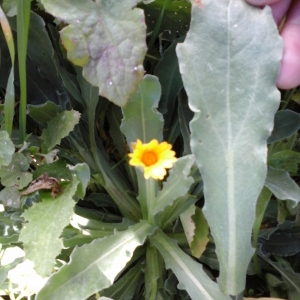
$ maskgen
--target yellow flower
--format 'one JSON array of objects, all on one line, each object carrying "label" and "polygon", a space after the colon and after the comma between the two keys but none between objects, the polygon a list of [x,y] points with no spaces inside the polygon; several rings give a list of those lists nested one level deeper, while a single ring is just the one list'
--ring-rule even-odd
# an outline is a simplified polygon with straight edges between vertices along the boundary
[{"label": "yellow flower", "polygon": [[155,139],[148,143],[144,144],[138,139],[136,143],[133,144],[133,153],[128,154],[130,158],[129,165],[135,166],[142,167],[144,171],[144,176],[146,179],[153,178],[162,180],[166,174],[166,169],[171,168],[177,160],[175,156],[175,152],[171,150],[172,146],[166,142],[163,142],[159,144],[157,140]]}]

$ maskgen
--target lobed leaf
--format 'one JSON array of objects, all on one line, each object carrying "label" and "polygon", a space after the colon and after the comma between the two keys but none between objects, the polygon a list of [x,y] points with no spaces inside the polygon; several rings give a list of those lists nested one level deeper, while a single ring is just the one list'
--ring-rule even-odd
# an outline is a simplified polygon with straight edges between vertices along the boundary
[{"label": "lobed leaf", "polygon": [[14,186],[20,189],[24,188],[26,186],[31,182],[32,178],[32,174],[28,171],[29,167],[29,163],[26,157],[21,153],[14,153],[12,157],[12,159],[9,165],[0,168],[0,172],[1,184],[8,187]]},{"label": "lobed leaf", "polygon": [[24,212],[23,216],[28,223],[22,228],[19,240],[23,242],[26,258],[34,262],[34,267],[37,273],[44,277],[50,275],[54,266],[56,257],[61,251],[63,247],[63,241],[59,238],[65,226],[67,226],[73,213],[73,208],[75,204],[73,197],[77,189],[78,180],[74,178],[70,184],[65,188],[62,194],[55,199],[49,195],[49,193],[42,196],[43,200],[42,202],[33,204],[33,206]]},{"label": "lobed leaf", "polygon": [[0,168],[3,166],[8,166],[10,163],[12,159],[12,157],[15,151],[15,149],[14,145],[10,139],[8,133],[5,131],[0,131]]},{"label": "lobed leaf", "polygon": [[85,195],[87,186],[90,180],[90,170],[87,164],[85,163],[81,163],[83,164],[78,164],[74,166],[69,166],[70,171],[74,174],[79,181],[76,193],[75,194],[75,198],[76,200],[83,199]]},{"label": "lobed leaf", "polygon": [[186,195],[194,181],[194,180],[190,175],[191,168],[194,163],[194,155],[190,155],[179,158],[177,161],[169,172],[169,175],[161,190],[158,192],[153,204],[152,211],[153,214],[156,214],[164,210],[165,207],[172,205],[175,200]]},{"label": "lobed leaf", "polygon": [[83,67],[83,75],[91,84],[99,87],[99,93],[111,101],[120,106],[125,106],[131,94],[135,91],[138,84],[142,79],[144,74],[143,63],[144,56],[146,52],[146,28],[142,9],[132,8],[140,1],[136,0],[115,1],[107,0],[102,1],[80,0],[40,0],[47,11],[58,18],[70,24],[61,31],[61,36],[63,44],[68,52],[68,58],[75,64]]},{"label": "lobed leaf", "polygon": [[153,233],[155,228],[145,221],[141,221],[127,230],[105,238],[95,240],[89,244],[75,248],[70,258],[70,262],[62,267],[58,272],[51,276],[44,288],[38,294],[36,300],[65,299],[80,300],[85,299],[94,293],[110,286],[113,282],[115,278],[125,266],[127,262],[131,259],[134,250],[139,246],[143,244],[147,236]]},{"label": "lobed leaf", "polygon": [[225,1],[221,0],[193,1],[191,26],[184,43],[177,46],[177,52],[184,86],[188,95],[190,108],[196,113],[191,123],[191,148],[203,178],[205,202],[203,212],[209,224],[216,245],[216,249],[220,264],[219,284],[222,291],[235,296],[244,290],[247,267],[254,252],[251,246],[251,233],[255,215],[256,200],[262,188],[266,175],[267,139],[272,129],[274,115],[279,105],[280,95],[275,85],[282,52],[282,44],[269,7],[255,8],[240,0]]},{"label": "lobed leaf", "polygon": [[13,186],[9,187],[7,187],[1,190],[0,193],[0,200],[3,204],[4,206],[9,207],[16,208],[20,208],[21,204],[20,199],[20,194],[17,188]]},{"label": "lobed leaf", "polygon": [[80,114],[79,112],[73,110],[69,111],[64,111],[58,114],[48,122],[48,128],[44,129],[42,135],[41,134],[43,152],[48,152],[52,150],[56,145],[60,143],[61,139],[65,137],[73,130],[75,125],[79,122]]},{"label": "lobed leaf", "polygon": [[208,243],[210,241],[209,236],[209,227],[207,222],[202,211],[199,207],[195,206],[195,213],[192,217],[192,219],[195,225],[195,230],[193,238],[193,240],[190,245],[193,256],[200,258],[202,254],[205,250]]},{"label": "lobed leaf", "polygon": [[141,83],[140,83],[136,92],[131,98],[127,105],[123,110],[123,118],[121,126],[121,130],[125,135],[129,145],[139,139],[144,143],[147,143],[156,138],[159,142],[162,141],[163,117],[157,110],[157,109],[161,94],[161,87],[157,77],[150,75],[146,75]]}]

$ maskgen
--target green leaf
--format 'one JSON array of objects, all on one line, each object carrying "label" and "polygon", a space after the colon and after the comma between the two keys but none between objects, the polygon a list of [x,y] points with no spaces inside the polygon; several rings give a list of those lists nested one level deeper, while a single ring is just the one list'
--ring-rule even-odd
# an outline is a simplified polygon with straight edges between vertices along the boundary
[{"label": "green leaf", "polygon": [[293,228],[284,230],[279,230],[273,233],[266,239],[260,238],[259,242],[260,246],[260,251],[264,256],[277,255],[286,257],[288,256],[292,256],[300,252],[300,226],[296,226]]},{"label": "green leaf", "polygon": [[7,83],[5,90],[6,90],[4,104],[4,112],[5,124],[5,128],[10,137],[12,133],[13,120],[14,116],[15,97],[14,80],[14,69],[15,53],[14,42],[12,33],[11,28],[6,16],[0,6],[0,21],[9,52],[11,62],[12,66],[8,76]]},{"label": "green leaf", "polygon": [[67,163],[64,159],[60,157],[60,159],[52,163],[48,163],[40,164],[33,174],[34,179],[38,178],[40,176],[44,173],[47,173],[49,177],[54,177],[59,180],[63,179],[64,180],[68,180],[72,179],[72,175],[71,171],[67,168]]},{"label": "green leaf", "polygon": [[73,208],[75,204],[73,197],[76,191],[78,183],[77,179],[74,178],[70,184],[64,189],[63,193],[56,198],[51,197],[49,194],[42,194],[43,201],[35,204],[23,213],[23,216],[28,223],[22,228],[19,240],[23,242],[26,258],[34,262],[36,272],[44,277],[50,275],[54,266],[56,257],[61,251],[63,247],[63,241],[59,238],[65,226],[67,226],[73,213]]},{"label": "green leaf", "polygon": [[16,187],[12,186],[13,187],[7,187],[1,190],[0,193],[0,199],[2,202],[4,206],[15,208],[20,208],[21,205],[20,200],[20,195],[18,190]]},{"label": "green leaf", "polygon": [[288,299],[292,300],[296,300],[299,299],[300,295],[300,288],[299,283],[300,279],[300,275],[299,273],[295,273],[294,271],[288,262],[282,258],[278,257],[276,257],[276,258],[278,262],[274,262],[268,258],[267,257],[263,257],[263,259],[267,261],[274,269],[280,273],[283,280],[288,286],[287,290],[288,292]]},{"label": "green leaf", "polygon": [[95,240],[91,243],[75,249],[70,258],[70,262],[62,267],[58,272],[52,275],[43,289],[38,294],[36,300],[65,299],[80,300],[85,299],[94,293],[110,286],[113,282],[115,278],[125,266],[127,262],[131,259],[134,249],[143,244],[147,236],[153,233],[156,227],[150,226],[146,221],[142,221],[127,230],[105,238]]},{"label": "green leaf", "polygon": [[[172,40],[176,39],[179,36],[185,35],[189,28],[190,21],[191,15],[191,4],[189,0],[173,0],[165,9],[165,13],[160,28],[160,32],[164,33],[162,34],[163,39]],[[164,6],[166,0],[156,0],[147,4],[139,4],[139,6],[145,10],[145,15],[147,27],[147,32],[152,32],[157,21],[160,15],[161,10]]]},{"label": "green leaf", "polygon": [[[264,187],[263,188],[258,198],[256,208],[256,216],[255,221],[253,227],[253,246],[256,250],[257,249],[258,241],[258,237],[265,212],[269,202],[272,195],[272,193],[268,188]],[[257,250],[254,256],[253,255],[253,260],[255,268],[257,274],[262,274],[261,271],[260,264],[259,266],[257,255]]]},{"label": "green leaf", "polygon": [[127,230],[130,225],[134,225],[127,219],[122,219],[122,222],[116,223],[111,223],[113,222],[108,223],[90,218],[91,217],[86,217],[78,215],[79,214],[74,214],[72,218],[72,224],[74,227],[86,230],[102,231],[103,232],[108,234],[106,235],[113,234],[115,230],[120,231],[122,231]]},{"label": "green leaf", "polygon": [[47,129],[44,129],[41,138],[43,142],[42,145],[43,152],[48,152],[52,150],[56,145],[60,143],[61,139],[65,137],[73,130],[75,125],[79,122],[80,114],[79,112],[73,110],[69,111],[64,111],[58,114],[48,122],[48,126]]},{"label": "green leaf", "polygon": [[[137,91],[123,110],[124,119],[122,121],[121,130],[125,135],[129,145],[139,139],[144,143],[149,143],[152,139],[156,139],[160,142],[163,137],[163,116],[155,109],[157,108],[161,93],[161,88],[157,77],[150,75],[146,75],[140,84]],[[149,206],[151,206],[157,190],[157,181],[151,178],[149,180],[145,180],[141,171],[142,170],[136,169],[139,189],[139,195],[138,199],[140,203],[144,219],[151,220],[153,216]]]},{"label": "green leaf", "polygon": [[152,214],[156,214],[164,210],[165,207],[172,205],[175,200],[180,197],[184,196],[189,190],[194,181],[193,177],[189,176],[191,168],[194,163],[194,155],[187,155],[189,156],[182,157],[178,159],[170,171],[169,170],[169,175],[166,182],[163,183],[163,188],[158,192],[153,204]]},{"label": "green leaf", "polygon": [[202,254],[205,250],[208,243],[210,239],[208,238],[209,234],[209,227],[207,222],[202,211],[199,207],[195,206],[195,213],[192,217],[192,219],[195,225],[195,229],[194,233],[193,240],[190,246],[191,250],[193,256],[200,258]]},{"label": "green leaf", "polygon": [[129,270],[125,275],[121,277],[118,281],[108,288],[102,291],[101,292],[101,296],[111,297],[112,299],[125,300],[134,299],[133,296],[137,287],[139,281],[142,275],[142,269],[140,264],[137,264]]},{"label": "green leaf", "polygon": [[268,156],[268,165],[276,169],[282,169],[287,171],[291,173],[297,173],[298,167],[299,162],[300,164],[300,153],[294,151],[287,150],[283,151],[277,152]]},{"label": "green leaf", "polygon": [[188,105],[188,99],[186,94],[184,90],[180,90],[182,91],[179,93],[178,102],[178,115],[181,133],[182,134],[183,142],[184,146],[183,155],[191,154],[190,141],[190,131],[189,124],[192,119],[194,115],[194,114],[190,109]]},{"label": "green leaf", "polygon": [[[122,117],[122,112],[121,108],[114,105],[110,105],[108,109],[107,114],[107,119],[109,123],[109,132],[111,137],[112,137],[114,144],[120,155],[122,159],[123,158],[127,157],[127,144],[126,139],[123,133],[121,132],[120,127]],[[124,160],[124,166],[128,175],[129,179],[133,187],[133,190],[137,190],[137,180],[135,170],[132,166],[129,165],[127,160]]]},{"label": "green leaf", "polygon": [[160,279],[162,280],[161,276],[162,274],[161,269],[164,268],[164,264],[161,256],[156,248],[148,244],[147,246],[146,259],[145,281],[145,299],[151,300],[155,300],[157,299],[158,287],[158,280]]},{"label": "green leaf", "polygon": [[[99,87],[99,93],[111,101],[120,106],[125,106],[131,94],[134,93],[138,84],[142,79],[144,74],[143,63],[144,56],[146,52],[146,27],[144,23],[143,11],[134,7],[139,0],[113,1],[106,0],[94,2],[90,0],[85,1],[77,0],[54,0],[41,0],[46,10],[53,15],[70,24],[61,31],[61,36],[63,44],[68,52],[68,58],[75,64],[83,67],[83,76],[93,85]],[[96,40],[100,42],[95,43]]]},{"label": "green leaf", "polygon": [[191,247],[195,234],[196,226],[194,221],[192,218],[195,214],[196,210],[196,206],[194,205],[192,205],[185,210],[185,211],[180,214],[180,218],[182,226],[183,227],[186,238],[191,249]]},{"label": "green leaf", "polygon": [[7,16],[11,17],[12,16],[13,16],[17,14],[17,0],[3,0],[3,8],[5,11]]},{"label": "green leaf", "polygon": [[82,199],[84,198],[86,191],[87,186],[90,180],[90,170],[87,164],[85,163],[81,163],[83,164],[78,164],[75,166],[69,166],[69,168],[73,174],[75,174],[79,182],[75,196],[76,196],[77,200]]},{"label": "green leaf", "polygon": [[89,121],[95,119],[95,116],[97,105],[99,101],[99,97],[98,88],[92,85],[83,77],[82,72],[80,67],[78,67],[77,70],[77,79],[81,92],[82,99],[87,109],[87,117]]},{"label": "green leaf", "polygon": [[296,141],[297,136],[297,132],[288,138],[286,138],[277,142],[276,142],[268,147],[268,156],[270,156],[274,154],[275,153],[286,150],[292,150]]},{"label": "green leaf", "polygon": [[57,114],[61,112],[61,110],[60,106],[59,106],[54,103],[50,101],[45,102],[47,103],[36,105],[28,105],[29,112],[28,115],[41,125],[46,126],[48,122],[50,122],[52,118],[54,118]]},{"label": "green leaf", "polygon": [[64,86],[66,89],[76,101],[83,105],[84,103],[78,83],[75,75],[70,73],[65,69],[62,67],[60,67],[59,72],[61,79],[63,82]]},{"label": "green leaf", "polygon": [[158,78],[161,84],[162,89],[162,93],[161,98],[159,105],[159,111],[164,114],[168,112],[167,116],[169,120],[165,120],[165,124],[166,128],[168,128],[172,114],[173,109],[174,111],[176,101],[175,100],[177,95],[183,86],[181,76],[179,70],[178,59],[175,51],[178,41],[174,41],[168,49],[164,53],[161,59],[155,68],[154,73]]},{"label": "green leaf", "polygon": [[124,117],[121,126],[121,131],[125,134],[128,144],[135,142],[139,139],[144,143],[147,143],[156,138],[159,142],[162,141],[163,121],[163,117],[157,110],[157,109],[161,94],[161,88],[157,77],[150,75],[146,75],[141,83],[139,84],[137,92],[133,95],[125,108],[123,108],[123,113]]},{"label": "green leaf", "polygon": [[269,166],[267,176],[265,181],[265,185],[275,196],[281,200],[292,200],[298,202],[300,201],[300,189],[299,187],[286,171],[274,169],[270,167]]},{"label": "green leaf", "polygon": [[1,184],[5,186],[15,186],[21,189],[28,185],[31,181],[32,179],[32,175],[29,171],[28,173],[29,165],[27,158],[21,153],[14,153],[12,157],[12,160],[8,166],[2,167],[0,168],[0,172]]},{"label": "green leaf", "polygon": [[[16,243],[17,243],[19,236],[19,231],[21,226],[21,222],[12,219],[10,214],[6,212],[0,212],[0,243],[3,250],[5,244]],[[1,266],[3,261],[2,262],[3,257],[2,259],[1,257]],[[0,193],[0,196],[3,191],[3,189]]]},{"label": "green leaf", "polygon": [[149,238],[151,242],[159,251],[165,260],[166,268],[171,269],[176,276],[179,282],[178,288],[186,290],[192,299],[221,300],[228,300],[232,298],[221,293],[217,284],[213,282],[203,270],[202,265],[193,260],[190,256],[183,252],[174,241],[168,237],[163,232],[159,231],[153,236]]},{"label": "green leaf", "polygon": [[8,133],[5,131],[0,131],[0,168],[3,166],[8,166],[10,163],[12,159],[12,155],[14,154],[15,150],[14,144],[12,142],[9,137]]},{"label": "green leaf", "polygon": [[[31,11],[30,16],[30,20],[28,36],[27,59],[26,63],[27,83],[27,96],[31,104],[41,104],[47,101],[52,101],[60,104],[64,108],[69,98],[58,75],[59,66],[56,54],[61,51],[54,52],[53,46],[47,30],[45,27],[45,23],[42,17]],[[17,33],[17,27],[15,18],[12,18],[10,23],[13,30]],[[50,32],[53,27],[49,22],[48,27]],[[21,84],[16,77],[15,82],[16,85]]]},{"label": "green leaf", "polygon": [[300,128],[300,114],[293,111],[287,110],[280,110],[282,111],[278,111],[275,115],[274,122],[274,128],[271,135],[268,139],[268,143],[271,144],[275,142],[291,136]]},{"label": "green leaf", "polygon": [[177,46],[177,52],[184,85],[189,98],[189,106],[196,114],[191,124],[191,148],[203,178],[204,186],[205,205],[203,211],[208,222],[215,242],[220,265],[219,283],[221,289],[225,294],[236,295],[245,289],[246,270],[254,251],[251,246],[251,233],[255,215],[256,200],[263,186],[267,170],[266,162],[267,150],[266,141],[272,130],[274,115],[279,105],[280,95],[275,85],[282,52],[282,43],[269,8],[255,8],[240,0],[227,1],[219,0],[211,1],[203,0],[201,5],[198,1],[193,3],[191,26],[184,43]]},{"label": "green leaf", "polygon": [[199,199],[195,197],[194,196],[187,193],[183,196],[176,199],[171,206],[167,206],[164,210],[160,216],[161,224],[161,228],[163,229],[174,221],[177,217],[183,213],[190,207]]}]

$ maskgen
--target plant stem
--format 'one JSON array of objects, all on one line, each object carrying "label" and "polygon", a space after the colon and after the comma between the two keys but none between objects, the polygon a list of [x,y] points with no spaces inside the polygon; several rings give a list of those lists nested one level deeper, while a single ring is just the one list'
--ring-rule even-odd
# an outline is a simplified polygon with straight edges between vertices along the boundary
[{"label": "plant stem", "polygon": [[156,180],[150,178],[144,181],[146,181],[146,196],[147,202],[148,214],[147,219],[150,224],[154,224],[154,220],[152,212],[152,210],[156,194],[156,184],[157,184]]},{"label": "plant stem", "polygon": [[27,97],[26,74],[26,58],[28,38],[28,33],[30,18],[30,12],[31,0],[17,0],[17,36],[18,58],[19,67],[20,87],[20,111],[19,115],[20,137],[20,143],[24,142],[26,134],[26,113]]},{"label": "plant stem", "polygon": [[0,8],[0,21],[6,42],[9,50],[11,61],[12,66],[11,71],[9,75],[6,89],[4,109],[5,123],[5,129],[8,133],[11,138],[12,131],[12,128],[14,113],[15,98],[14,81],[14,71],[15,51],[14,42],[11,29],[8,21],[1,7]]}]

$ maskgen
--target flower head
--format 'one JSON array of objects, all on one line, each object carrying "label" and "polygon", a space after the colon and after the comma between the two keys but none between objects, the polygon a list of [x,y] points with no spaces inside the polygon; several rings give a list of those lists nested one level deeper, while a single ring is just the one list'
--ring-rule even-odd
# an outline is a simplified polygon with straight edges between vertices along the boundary
[{"label": "flower head", "polygon": [[155,139],[148,143],[144,144],[138,139],[136,143],[133,144],[133,153],[128,154],[130,158],[129,165],[141,167],[144,171],[144,176],[146,179],[153,178],[162,180],[166,174],[166,169],[171,168],[177,160],[175,156],[175,152],[171,150],[172,146],[166,142],[163,142],[159,144],[157,140]]}]

